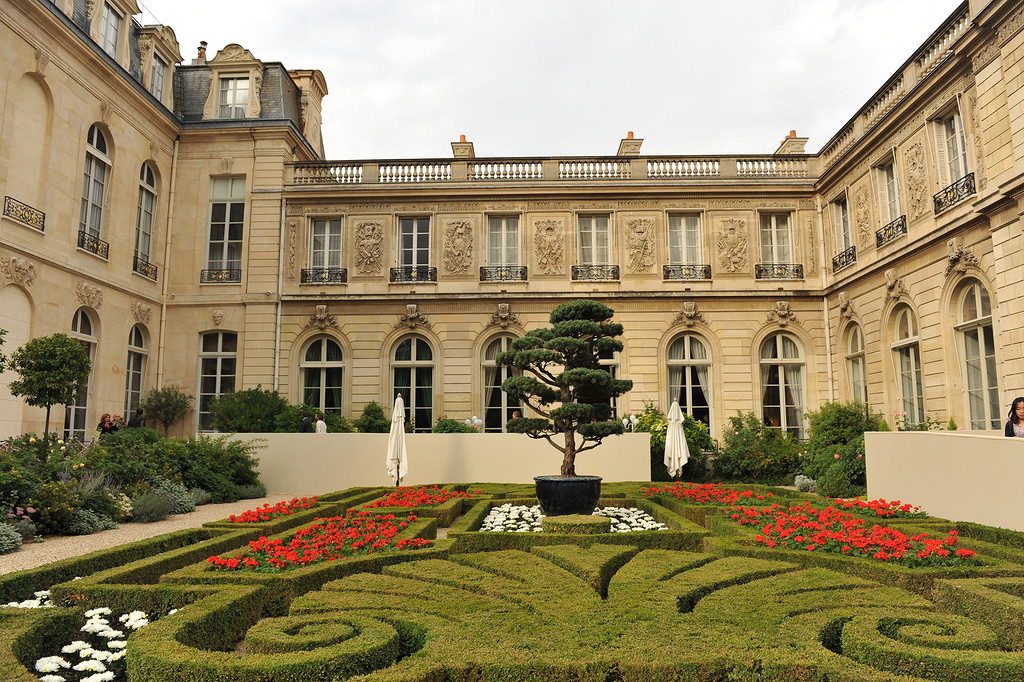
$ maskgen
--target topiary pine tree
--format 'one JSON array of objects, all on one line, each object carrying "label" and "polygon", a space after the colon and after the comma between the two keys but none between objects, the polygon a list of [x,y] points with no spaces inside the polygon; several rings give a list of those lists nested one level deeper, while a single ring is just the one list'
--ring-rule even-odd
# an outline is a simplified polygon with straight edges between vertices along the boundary
[{"label": "topiary pine tree", "polygon": [[[621,434],[624,430],[623,424],[612,416],[611,400],[631,390],[633,381],[613,379],[611,373],[600,365],[600,359],[623,349],[623,343],[615,338],[623,333],[622,324],[609,322],[615,312],[605,304],[591,300],[579,299],[560,304],[550,314],[551,327],[534,330],[513,341],[510,350],[498,354],[496,364],[520,370],[521,374],[507,378],[500,386],[513,402],[528,405],[539,417],[516,418],[507,423],[506,430],[512,433],[523,433],[535,439],[543,438],[564,455],[560,472],[563,477],[575,477],[575,458],[577,454],[597,447],[606,436]],[[563,436],[563,445],[553,439],[558,433]]]}]

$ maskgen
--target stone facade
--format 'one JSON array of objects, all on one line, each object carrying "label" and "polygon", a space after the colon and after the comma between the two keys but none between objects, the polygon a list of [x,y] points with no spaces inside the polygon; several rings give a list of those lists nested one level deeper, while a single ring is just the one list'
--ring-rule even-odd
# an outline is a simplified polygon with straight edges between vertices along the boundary
[{"label": "stone facade", "polygon": [[[673,396],[719,435],[729,416],[752,409],[773,424],[800,434],[803,413],[831,400],[861,399],[899,421],[954,420],[966,429],[998,429],[1010,399],[1024,390],[1021,194],[1024,188],[1021,2],[965,2],[818,154],[804,154],[805,139],[790,135],[774,155],[641,156],[641,140],[624,139],[616,156],[531,159],[475,159],[471,143],[453,143],[452,159],[324,161],[319,104],[328,87],[318,71],[287,71],[235,45],[170,69],[160,98],[151,93],[153,54],[178,54],[172,31],[132,25],[122,65],[88,37],[87,21],[69,1],[23,3],[2,13],[0,91],[5,92],[0,171],[6,202],[0,230],[0,328],[9,329],[7,351],[34,336],[71,331],[91,345],[95,370],[76,417],[91,428],[103,412],[122,413],[132,406],[131,373],[141,374],[142,390],[174,384],[205,401],[218,392],[260,385],[354,418],[370,400],[387,405],[401,389],[419,430],[441,417],[481,416],[496,431],[516,406],[504,404],[492,356],[513,338],[547,323],[548,311],[564,300],[587,297],[608,302],[625,328],[624,350],[607,365],[635,386],[616,406],[620,414],[642,410],[647,400],[666,412]],[[108,170],[99,235],[82,243],[82,179],[98,157]],[[152,237],[147,257],[139,263],[138,210],[143,163],[155,172]],[[0,395],[0,435],[42,429],[42,413]],[[92,129],[104,134],[106,153],[91,154]],[[202,428],[200,409],[181,430]],[[142,332],[143,346],[128,343],[134,327]]]}]

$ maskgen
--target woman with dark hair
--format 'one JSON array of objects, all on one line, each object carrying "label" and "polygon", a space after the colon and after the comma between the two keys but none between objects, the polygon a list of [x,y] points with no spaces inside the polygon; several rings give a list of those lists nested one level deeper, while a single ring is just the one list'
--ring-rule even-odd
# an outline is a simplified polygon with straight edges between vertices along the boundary
[{"label": "woman with dark hair", "polygon": [[1016,397],[1013,401],[1008,414],[1008,420],[1005,427],[1004,435],[1007,437],[1015,437],[1024,438],[1024,397]]}]

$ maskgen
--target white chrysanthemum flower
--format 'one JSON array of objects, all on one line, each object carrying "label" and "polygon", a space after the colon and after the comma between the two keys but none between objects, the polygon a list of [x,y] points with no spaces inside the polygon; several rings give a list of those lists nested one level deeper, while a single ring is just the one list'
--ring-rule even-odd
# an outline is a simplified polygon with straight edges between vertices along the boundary
[{"label": "white chrysanthemum flower", "polygon": [[106,671],[106,667],[104,663],[98,660],[89,659],[80,662],[73,667],[74,670],[81,672],[87,671],[101,673]]},{"label": "white chrysanthemum flower", "polygon": [[110,640],[107,644],[108,648],[113,649],[124,649],[127,643],[126,640]]},{"label": "white chrysanthemum flower", "polygon": [[110,608],[106,607],[98,607],[85,612],[85,616],[88,618],[92,618],[96,616],[105,615],[111,615],[112,612]]},{"label": "white chrysanthemum flower", "polygon": [[78,651],[84,648],[89,648],[89,645],[85,642],[81,640],[77,640],[63,647],[61,650],[64,653],[73,653]]},{"label": "white chrysanthemum flower", "polygon": [[106,630],[95,633],[100,637],[109,639],[122,637],[124,633],[120,630],[113,630],[108,627]]},{"label": "white chrysanthemum flower", "polygon": [[48,673],[55,672],[62,668],[69,668],[71,664],[62,657],[58,656],[51,656],[47,657],[42,657],[36,661],[35,668],[38,672]]},{"label": "white chrysanthemum flower", "polygon": [[111,652],[103,650],[92,650],[91,658],[98,661],[104,661],[108,660],[112,654]]},{"label": "white chrysanthemum flower", "polygon": [[95,650],[91,646],[87,645],[79,650],[79,655],[81,659],[90,658]]},{"label": "white chrysanthemum flower", "polygon": [[178,612],[178,610],[179,609],[175,608],[168,611],[167,615],[172,615]]},{"label": "white chrysanthemum flower", "polygon": [[40,677],[38,682],[66,682],[66,678],[58,675],[47,674]]},{"label": "white chrysanthemum flower", "polygon": [[33,593],[36,598],[41,600],[50,598],[50,590],[41,590]]},{"label": "white chrysanthemum flower", "polygon": [[107,671],[99,673],[81,679],[80,682],[111,682],[114,678],[114,673],[111,671]]},{"label": "white chrysanthemum flower", "polygon": [[91,620],[86,622],[86,624],[82,626],[81,631],[94,634],[110,629],[108,623],[105,621],[99,621]]},{"label": "white chrysanthemum flower", "polygon": [[112,654],[108,660],[111,662],[119,660],[126,655],[126,650],[122,649],[122,650],[116,652]]}]

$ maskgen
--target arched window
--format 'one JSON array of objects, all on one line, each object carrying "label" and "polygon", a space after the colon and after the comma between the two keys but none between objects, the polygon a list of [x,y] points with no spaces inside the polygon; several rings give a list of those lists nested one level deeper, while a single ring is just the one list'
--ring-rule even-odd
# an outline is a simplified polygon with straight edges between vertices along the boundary
[{"label": "arched window", "polygon": [[997,363],[992,322],[991,304],[987,290],[976,280],[968,280],[960,289],[957,299],[957,313],[958,323],[955,329],[961,349],[971,429],[999,429],[1001,420],[997,374]]},{"label": "arched window", "polygon": [[[80,385],[74,404],[67,405],[65,409],[64,438],[67,440],[75,438],[83,442],[92,430],[88,417],[89,388],[90,378]],[[73,317],[70,336],[80,342],[86,351],[91,362],[94,358],[94,350],[98,340],[94,333],[94,326],[88,312],[83,308],[78,308]]]},{"label": "arched window", "polygon": [[199,400],[198,402],[199,430],[210,430],[212,426],[212,416],[210,412],[210,405],[213,399],[221,395],[235,391],[235,386],[237,355],[237,332],[211,332],[202,334],[199,357],[200,375]]},{"label": "arched window", "polygon": [[106,188],[111,162],[107,154],[107,142],[103,134],[96,125],[92,125],[88,133],[80,214],[80,243],[83,236],[97,239],[101,237],[103,211],[106,195]]},{"label": "arched window", "polygon": [[522,409],[518,403],[511,401],[505,392],[501,390],[501,384],[513,374],[511,367],[500,367],[496,365],[495,359],[500,352],[511,350],[511,344],[514,339],[510,336],[501,336],[491,341],[485,349],[482,365],[483,384],[484,430],[488,432],[504,432],[506,423],[513,417],[513,413]]},{"label": "arched window", "polygon": [[846,359],[851,399],[868,405],[865,350],[862,331],[859,325],[852,325],[847,329],[846,340]]},{"label": "arched window", "polygon": [[300,371],[303,383],[302,403],[318,408],[323,412],[342,413],[342,395],[344,365],[342,349],[338,343],[327,337],[313,339],[306,347],[300,363]]},{"label": "arched window", "polygon": [[433,356],[431,348],[424,338],[411,336],[403,339],[396,345],[392,358],[393,399],[401,392],[406,408],[406,421],[412,423],[412,429],[417,432],[429,432],[433,425]]},{"label": "arched window", "polygon": [[139,405],[141,398],[145,366],[148,353],[145,348],[145,342],[143,333],[139,325],[134,325],[129,334],[126,370],[126,381],[124,411],[123,413],[126,420],[135,410]]},{"label": "arched window", "polygon": [[136,230],[134,271],[149,276],[150,270],[152,242],[156,196],[155,174],[151,166],[147,163],[143,163],[140,172]]},{"label": "arched window", "polygon": [[767,338],[762,344],[759,352],[762,401],[762,418],[769,426],[787,431],[798,438],[802,435],[802,422],[804,410],[804,361],[799,343],[794,337],[784,333],[775,333]]},{"label": "arched window", "polygon": [[918,333],[915,317],[909,306],[899,306],[895,312],[892,333],[893,341],[891,345],[895,364],[900,396],[900,405],[907,425],[912,426],[925,422],[923,395],[923,386]]},{"label": "arched window", "polygon": [[710,425],[710,409],[711,387],[710,381],[711,361],[706,343],[702,338],[694,334],[684,334],[673,341],[668,348],[667,365],[669,392],[669,406],[673,400],[677,400],[683,412]]}]

